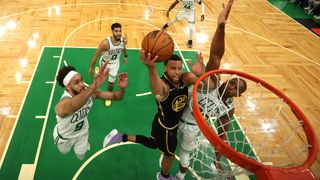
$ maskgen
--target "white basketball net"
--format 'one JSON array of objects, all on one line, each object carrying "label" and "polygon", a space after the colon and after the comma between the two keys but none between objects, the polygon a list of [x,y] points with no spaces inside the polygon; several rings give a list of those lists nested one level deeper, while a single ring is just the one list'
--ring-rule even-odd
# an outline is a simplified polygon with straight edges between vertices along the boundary
[{"label": "white basketball net", "polygon": [[[219,136],[226,134],[227,136],[224,141],[235,150],[248,157],[264,164],[275,167],[293,167],[301,164],[307,159],[309,145],[307,144],[306,137],[301,125],[302,121],[298,120],[284,100],[280,98],[272,92],[264,87],[260,84],[244,78],[247,83],[247,89],[240,98],[233,98],[234,116],[228,118],[228,122],[229,126],[227,130],[223,130],[223,126],[215,113],[218,107],[211,108],[211,111],[207,111],[213,105],[207,100],[203,108],[202,114],[208,124]],[[202,179],[227,179],[230,177],[235,177],[241,175],[253,175],[252,173],[232,163],[224,156],[217,158],[218,153],[200,131],[196,140],[195,147],[191,155],[190,168],[196,175]],[[232,78],[240,78],[239,76],[227,74],[221,74],[221,81],[229,83]],[[198,91],[198,95],[204,97],[208,98],[209,90],[204,88]],[[290,96],[291,91],[286,92],[286,94]],[[225,88],[220,96],[222,97],[225,90]],[[221,101],[220,97],[215,101]],[[286,91],[284,88],[280,90]],[[278,85],[281,89],[281,84]]]}]

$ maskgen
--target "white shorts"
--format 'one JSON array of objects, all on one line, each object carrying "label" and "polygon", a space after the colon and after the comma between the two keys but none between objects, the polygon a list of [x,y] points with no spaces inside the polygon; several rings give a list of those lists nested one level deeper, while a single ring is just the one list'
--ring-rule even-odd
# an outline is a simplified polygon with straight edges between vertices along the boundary
[{"label": "white shorts", "polygon": [[181,122],[179,122],[178,129],[178,135],[180,147],[181,148],[185,151],[187,152],[191,152],[195,147],[196,140],[200,130],[198,126],[196,125],[191,125]]},{"label": "white shorts", "polygon": [[[109,68],[110,69],[108,77],[108,81],[112,83],[115,82],[116,78],[117,77],[120,65],[119,61],[115,61],[117,62],[109,62],[107,66],[107,68]],[[100,67],[105,63],[105,62],[101,56],[100,63],[99,61]]]},{"label": "white shorts", "polygon": [[195,21],[195,11],[189,11],[179,10],[176,16],[176,19],[180,21],[183,19],[187,19],[188,21],[188,23],[194,23]]},{"label": "white shorts", "polygon": [[88,136],[89,136],[88,132],[79,137],[67,139],[63,139],[58,136],[57,130],[57,126],[56,126],[53,133],[54,143],[57,147],[60,152],[64,154],[68,153],[71,149],[73,146],[75,154],[82,155],[86,153],[90,148],[90,145],[88,141]]}]

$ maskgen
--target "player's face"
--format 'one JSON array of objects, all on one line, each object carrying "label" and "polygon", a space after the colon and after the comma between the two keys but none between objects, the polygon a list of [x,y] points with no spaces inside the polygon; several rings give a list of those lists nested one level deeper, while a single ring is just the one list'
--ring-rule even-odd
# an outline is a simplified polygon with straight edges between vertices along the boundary
[{"label": "player's face", "polygon": [[[238,78],[233,78],[235,79],[232,79],[228,82],[224,82],[224,86],[226,86],[226,90],[225,95],[229,98],[236,97],[239,93],[239,97],[241,95],[240,91],[238,94],[238,89],[244,89],[240,87],[244,86],[243,81],[236,79]],[[240,86],[239,88],[237,87]]]},{"label": "player's face", "polygon": [[120,41],[122,34],[122,30],[119,26],[119,28],[114,28],[114,30],[112,31],[114,38],[118,41]]},{"label": "player's face", "polygon": [[69,84],[68,85],[67,90],[68,88],[69,92],[73,94],[74,96],[79,94],[85,90],[85,88],[82,78],[80,74],[76,74],[71,80]]},{"label": "player's face", "polygon": [[169,61],[168,62],[165,66],[165,71],[167,76],[172,82],[176,84],[177,82],[178,84],[182,74],[182,62],[180,61],[171,61],[173,60]]}]

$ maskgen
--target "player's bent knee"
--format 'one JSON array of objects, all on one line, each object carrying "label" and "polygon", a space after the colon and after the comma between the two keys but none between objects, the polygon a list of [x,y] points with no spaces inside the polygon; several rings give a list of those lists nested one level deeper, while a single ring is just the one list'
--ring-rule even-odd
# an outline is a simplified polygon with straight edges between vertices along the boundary
[{"label": "player's bent knee", "polygon": [[60,153],[65,154],[66,154],[71,150],[71,146],[70,146],[67,144],[58,144],[57,147],[60,152]]}]

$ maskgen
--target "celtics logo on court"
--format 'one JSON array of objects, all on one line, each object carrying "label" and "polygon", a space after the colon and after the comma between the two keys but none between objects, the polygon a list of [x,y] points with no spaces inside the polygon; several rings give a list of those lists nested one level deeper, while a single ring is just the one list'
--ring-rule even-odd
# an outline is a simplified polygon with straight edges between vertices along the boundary
[{"label": "celtics logo on court", "polygon": [[177,96],[173,101],[172,104],[172,109],[177,112],[181,111],[185,106],[186,105],[187,97],[186,95],[181,95]]}]

